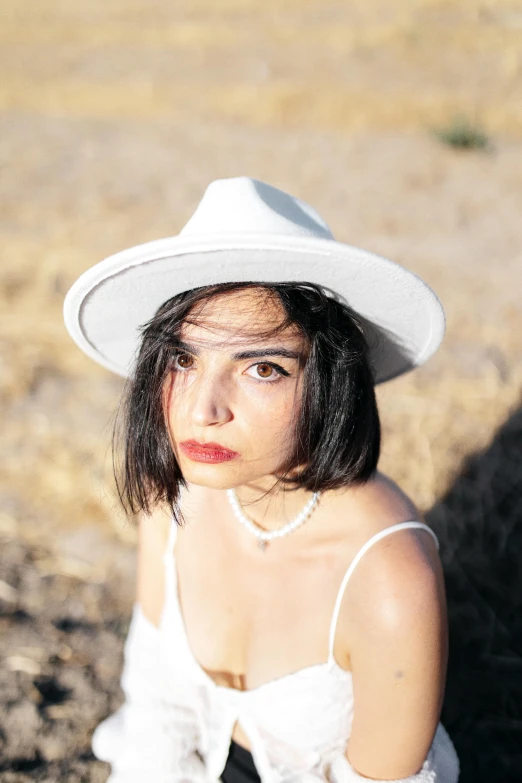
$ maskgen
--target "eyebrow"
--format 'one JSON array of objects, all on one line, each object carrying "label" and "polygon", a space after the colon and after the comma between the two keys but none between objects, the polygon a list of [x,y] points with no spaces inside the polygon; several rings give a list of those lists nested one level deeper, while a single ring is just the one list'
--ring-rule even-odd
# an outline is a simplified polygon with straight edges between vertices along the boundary
[{"label": "eyebrow", "polygon": [[[243,351],[231,354],[230,357],[233,361],[240,361],[245,359],[256,358],[267,356],[279,356],[284,358],[301,360],[303,356],[301,352],[290,350],[280,346],[274,347]],[[199,349],[178,339],[175,344],[180,348],[195,355],[200,355]]]}]

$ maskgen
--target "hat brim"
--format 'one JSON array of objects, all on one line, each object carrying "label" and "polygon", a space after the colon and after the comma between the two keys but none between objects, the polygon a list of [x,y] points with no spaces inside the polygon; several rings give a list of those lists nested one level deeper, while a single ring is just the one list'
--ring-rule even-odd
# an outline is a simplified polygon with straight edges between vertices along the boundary
[{"label": "hat brim", "polygon": [[376,384],[390,380],[421,365],[431,357],[441,343],[445,329],[444,311],[438,297],[418,276],[396,263],[370,252],[329,239],[299,238],[276,235],[233,234],[207,237],[203,240],[179,236],[149,242],[120,252],[95,265],[80,276],[68,292],[64,304],[65,324],[74,341],[90,357],[108,369],[124,377],[131,376],[141,337],[140,329],[166,300],[184,291],[202,286],[228,282],[248,281],[274,283],[295,281],[316,283],[328,289],[360,315],[365,323],[370,344],[370,359]]}]

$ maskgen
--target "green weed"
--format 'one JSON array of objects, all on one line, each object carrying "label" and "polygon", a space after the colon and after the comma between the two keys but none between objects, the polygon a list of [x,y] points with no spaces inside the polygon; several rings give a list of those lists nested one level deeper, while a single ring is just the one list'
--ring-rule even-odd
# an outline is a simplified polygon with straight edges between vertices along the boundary
[{"label": "green weed", "polygon": [[487,135],[475,124],[463,116],[456,116],[446,127],[432,130],[435,136],[443,143],[459,149],[489,149],[491,145]]}]

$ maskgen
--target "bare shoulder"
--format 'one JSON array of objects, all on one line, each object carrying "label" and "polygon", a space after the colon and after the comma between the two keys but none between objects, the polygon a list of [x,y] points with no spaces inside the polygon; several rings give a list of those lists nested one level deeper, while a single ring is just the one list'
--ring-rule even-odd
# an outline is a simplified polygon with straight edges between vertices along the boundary
[{"label": "bare shoulder", "polygon": [[163,558],[166,549],[171,521],[170,513],[163,507],[158,507],[149,515],[142,514],[139,518],[139,530],[138,543],[136,599],[148,620],[155,625],[159,626],[164,603],[165,581],[164,577]]},{"label": "bare shoulder", "polygon": [[[351,575],[343,603],[341,623],[344,637],[352,648],[356,640],[371,625],[378,628],[381,618],[384,622],[387,617],[412,616],[416,607],[428,606],[444,620],[446,601],[443,571],[436,543],[433,537],[426,529],[410,527],[396,530],[375,541],[364,554]],[[416,505],[400,487],[384,474],[378,474],[357,495],[356,506],[358,523],[355,535],[354,551],[358,550],[376,534],[399,523],[410,521],[426,522]],[[348,652],[352,658],[352,649]]]},{"label": "bare shoulder", "polygon": [[[139,518],[139,537],[140,547],[163,552],[168,542],[169,535],[172,522],[172,513],[170,509],[166,504],[156,506],[150,515],[141,514]],[[181,502],[181,506],[184,517],[186,519],[185,513],[187,508],[192,509],[195,503],[201,503],[201,499],[204,494],[201,487],[187,482],[187,488],[182,490],[183,498]]]},{"label": "bare shoulder", "polygon": [[[171,509],[164,505],[158,505],[150,515],[140,514],[139,521],[138,552],[137,563],[137,582],[136,599],[148,620],[155,625],[159,625],[163,609],[165,590],[165,578],[164,557],[168,544],[171,527],[173,523]],[[181,505],[183,517],[185,521],[193,515],[194,508],[198,508],[204,495],[197,486],[187,482],[187,486]],[[185,516],[187,509],[192,512]]]},{"label": "bare shoulder", "polygon": [[[358,545],[361,546],[373,536],[390,527],[403,522],[415,521],[426,524],[424,517],[412,499],[390,477],[378,472],[373,479],[355,491],[349,501],[352,507],[345,510],[352,513],[357,520],[355,535]],[[434,566],[433,555],[438,559],[438,552],[434,539],[430,533],[421,528],[408,528],[396,531],[385,537],[381,546],[377,543],[371,549],[382,551],[391,548],[394,541],[401,542],[400,548],[410,541],[410,546],[426,552],[429,561],[430,557]]]},{"label": "bare shoulder", "polygon": [[420,516],[420,512],[411,498],[389,476],[377,471],[373,478],[353,491],[354,500],[357,506],[358,516],[369,525],[385,527],[398,522],[416,519]]},{"label": "bare shoulder", "polygon": [[171,520],[171,515],[168,509],[163,506],[157,506],[150,515],[140,514],[139,519],[139,541],[140,547],[151,548],[164,548],[167,543]]}]

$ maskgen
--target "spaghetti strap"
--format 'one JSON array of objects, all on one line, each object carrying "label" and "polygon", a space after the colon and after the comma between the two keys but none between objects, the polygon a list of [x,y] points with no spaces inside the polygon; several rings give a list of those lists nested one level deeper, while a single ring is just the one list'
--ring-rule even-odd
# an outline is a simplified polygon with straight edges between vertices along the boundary
[{"label": "spaghetti strap", "polygon": [[331,663],[334,659],[333,651],[337,622],[341,604],[345,589],[350,577],[358,563],[367,550],[375,543],[382,538],[393,532],[407,528],[421,528],[426,530],[431,534],[435,541],[438,550],[439,548],[439,542],[435,533],[426,524],[416,521],[407,521],[390,526],[379,532],[370,538],[361,548],[351,563],[342,581],[338,594],[334,610],[330,628],[329,647],[329,660]]}]

